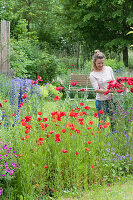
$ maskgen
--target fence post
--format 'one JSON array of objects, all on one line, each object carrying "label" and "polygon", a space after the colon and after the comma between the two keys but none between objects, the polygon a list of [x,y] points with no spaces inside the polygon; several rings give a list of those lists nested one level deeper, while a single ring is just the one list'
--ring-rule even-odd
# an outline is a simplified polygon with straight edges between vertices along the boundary
[{"label": "fence post", "polygon": [[9,48],[10,32],[10,22],[6,21],[7,20],[2,20],[0,24],[0,72],[7,74],[9,73],[10,66],[9,57]]}]

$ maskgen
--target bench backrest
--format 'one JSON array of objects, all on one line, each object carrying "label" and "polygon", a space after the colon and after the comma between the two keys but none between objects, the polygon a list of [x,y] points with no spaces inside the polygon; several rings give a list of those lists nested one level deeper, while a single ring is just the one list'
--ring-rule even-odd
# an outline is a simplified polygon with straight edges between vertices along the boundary
[{"label": "bench backrest", "polygon": [[88,86],[92,87],[90,82],[89,75],[83,74],[71,74],[70,77],[70,84],[71,86],[71,82],[77,82],[77,86]]}]

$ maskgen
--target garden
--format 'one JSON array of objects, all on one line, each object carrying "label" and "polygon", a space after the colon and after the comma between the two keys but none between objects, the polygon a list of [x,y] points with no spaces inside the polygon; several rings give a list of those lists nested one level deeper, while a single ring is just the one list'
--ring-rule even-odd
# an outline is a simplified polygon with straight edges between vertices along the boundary
[{"label": "garden", "polygon": [[[133,2],[125,0],[123,1],[118,0],[110,2],[103,0],[93,0],[88,1],[82,0],[44,0],[31,1],[1,0],[0,3],[0,200],[47,200],[94,199],[98,200],[133,199],[133,194],[131,186],[133,182],[133,87],[133,41],[133,19],[132,14],[133,6]],[[115,126],[112,131],[110,119],[107,115],[106,118],[103,110],[97,112],[95,104],[96,92],[86,92],[85,86],[81,87],[77,93],[72,91],[68,93],[70,84],[73,89],[77,84],[77,82],[70,82],[70,75],[89,75],[92,68],[92,57],[97,48],[106,55],[105,66],[110,66],[114,73],[115,81],[108,81],[108,90],[113,90],[113,103],[112,118]],[[9,35],[5,34],[7,41],[7,45],[4,41],[2,37],[2,29],[6,30],[7,26],[10,31]],[[1,24],[1,21],[8,22],[4,29]],[[8,52],[6,59],[3,52]],[[7,51],[4,50],[6,46],[8,47]],[[8,67],[5,65],[8,61]]]},{"label": "garden", "polygon": [[[86,191],[95,184],[100,185],[114,183],[133,172],[132,164],[133,148],[133,140],[132,136],[133,132],[133,104],[132,106],[133,81],[133,77],[117,77],[116,81],[113,85],[116,91],[114,95],[118,103],[116,110],[114,112],[115,121],[116,121],[115,131],[111,133],[109,119],[105,121],[101,120],[98,128],[98,114],[96,111],[94,101],[82,101],[82,98],[75,98],[74,102],[63,98],[63,87],[59,86],[53,86],[49,83],[40,85],[43,80],[38,76],[36,80],[16,78],[14,79],[1,74],[0,83],[1,87],[0,92],[0,117],[1,115],[0,124],[1,131],[0,142],[0,167],[1,199],[46,199],[50,197],[54,199],[64,195],[69,195],[75,191]],[[101,109],[100,115],[105,114]],[[108,85],[112,88],[112,82]]]}]

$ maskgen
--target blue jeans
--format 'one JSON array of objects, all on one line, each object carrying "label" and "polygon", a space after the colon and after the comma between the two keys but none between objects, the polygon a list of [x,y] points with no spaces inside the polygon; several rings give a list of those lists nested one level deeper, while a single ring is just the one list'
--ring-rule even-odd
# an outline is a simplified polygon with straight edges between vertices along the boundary
[{"label": "blue jeans", "polygon": [[99,112],[98,114],[99,120],[99,122],[98,127],[100,123],[100,120],[102,120],[106,121],[107,114],[109,116],[110,120],[111,128],[112,132],[114,131],[115,127],[114,119],[113,114],[114,109],[115,111],[115,103],[114,105],[113,100],[108,100],[102,101],[96,100],[96,106],[97,112],[98,112],[100,111],[98,110],[103,110],[104,112],[103,114],[99,114]]}]

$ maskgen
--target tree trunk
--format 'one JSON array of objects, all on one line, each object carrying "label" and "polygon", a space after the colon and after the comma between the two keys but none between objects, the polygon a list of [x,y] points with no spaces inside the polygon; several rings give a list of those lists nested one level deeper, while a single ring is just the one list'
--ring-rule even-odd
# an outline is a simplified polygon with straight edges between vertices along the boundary
[{"label": "tree trunk", "polygon": [[128,48],[126,46],[123,50],[123,60],[125,67],[128,67]]},{"label": "tree trunk", "polygon": [[79,69],[79,61],[80,49],[80,42],[78,42],[77,53],[77,59],[76,68]]}]

